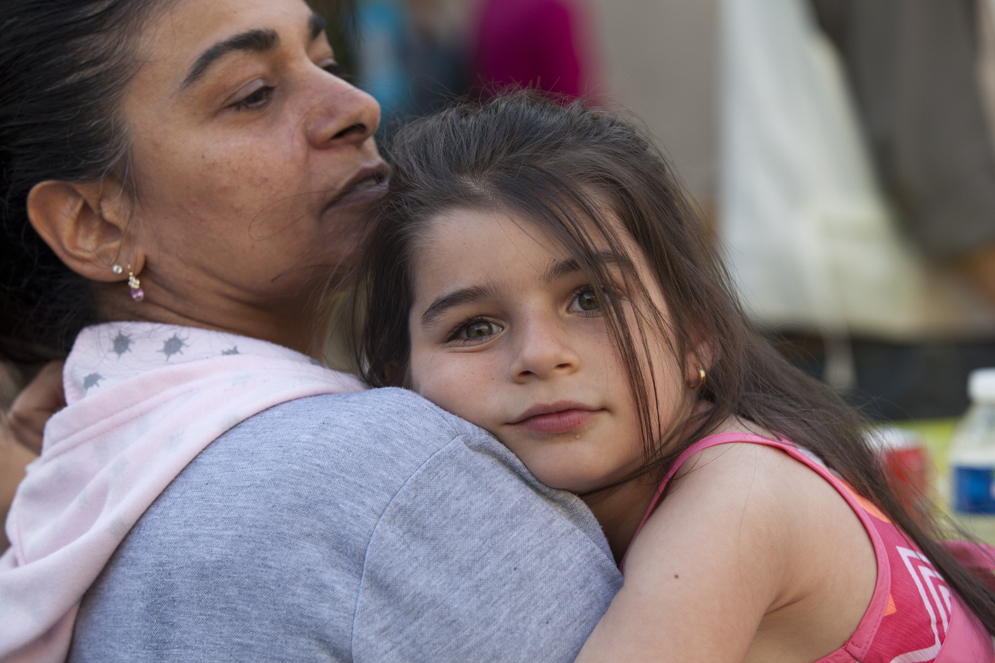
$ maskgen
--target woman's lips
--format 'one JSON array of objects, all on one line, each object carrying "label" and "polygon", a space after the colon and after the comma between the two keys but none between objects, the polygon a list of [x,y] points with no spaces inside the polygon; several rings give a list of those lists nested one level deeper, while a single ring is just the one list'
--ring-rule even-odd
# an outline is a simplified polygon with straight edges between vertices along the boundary
[{"label": "woman's lips", "polygon": [[363,182],[358,186],[340,196],[327,208],[330,209],[342,208],[362,204],[371,203],[381,198],[385,195],[387,187],[386,180],[377,181],[372,179]]},{"label": "woman's lips", "polygon": [[600,410],[590,408],[586,406],[569,404],[571,405],[538,406],[527,411],[517,420],[509,425],[535,433],[549,435],[566,433],[579,429],[588,423],[597,415]]},{"label": "woman's lips", "polygon": [[362,169],[347,183],[325,208],[326,210],[370,203],[382,198],[386,192],[387,184],[387,178],[389,171],[385,163],[381,163],[376,166]]}]

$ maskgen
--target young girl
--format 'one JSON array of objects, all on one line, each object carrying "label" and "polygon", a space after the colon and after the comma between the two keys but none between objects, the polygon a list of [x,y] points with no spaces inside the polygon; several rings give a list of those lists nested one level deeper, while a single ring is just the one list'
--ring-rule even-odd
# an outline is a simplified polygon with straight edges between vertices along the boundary
[{"label": "young girl", "polygon": [[365,256],[359,359],[370,385],[410,387],[442,407],[494,433],[543,483],[579,494],[597,517],[626,577],[624,585],[577,660],[814,661],[994,661],[995,597],[981,579],[986,561],[975,547],[941,545],[927,514],[904,511],[863,439],[859,420],[833,393],[789,366],[747,322],[721,265],[662,156],[638,130],[612,116],[576,105],[565,108],[518,94],[479,108],[456,108],[409,127],[394,144],[392,178]]}]

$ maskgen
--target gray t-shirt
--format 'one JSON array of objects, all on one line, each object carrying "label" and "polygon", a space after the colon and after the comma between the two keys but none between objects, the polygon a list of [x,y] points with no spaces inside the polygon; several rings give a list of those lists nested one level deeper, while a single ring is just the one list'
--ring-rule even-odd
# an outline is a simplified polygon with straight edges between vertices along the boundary
[{"label": "gray t-shirt", "polygon": [[571,661],[623,582],[595,519],[576,496],[540,485],[511,453],[486,432],[445,412],[415,394],[396,388],[348,394],[312,397],[274,407],[238,425],[209,446],[172,483],[134,527],[83,600],[69,658],[70,662],[215,661]]}]

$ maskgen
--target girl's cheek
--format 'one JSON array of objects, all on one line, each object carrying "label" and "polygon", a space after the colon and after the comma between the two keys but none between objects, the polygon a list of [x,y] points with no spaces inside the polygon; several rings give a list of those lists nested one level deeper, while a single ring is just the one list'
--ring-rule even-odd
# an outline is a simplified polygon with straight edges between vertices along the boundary
[{"label": "girl's cheek", "polygon": [[424,374],[417,353],[412,353],[408,368],[408,384],[411,390],[428,399],[428,397],[425,393],[425,385]]},{"label": "girl's cheek", "polygon": [[443,408],[448,409],[454,404],[451,393],[453,389],[453,380],[445,370],[440,370],[439,362],[425,357],[423,361],[415,361],[413,357],[411,372],[413,390],[422,396]]},{"label": "girl's cheek", "polygon": [[478,374],[464,357],[444,357],[428,363],[422,373],[422,380],[415,382],[419,394],[446,410],[477,425],[485,426],[484,413],[488,382],[479,378]]}]

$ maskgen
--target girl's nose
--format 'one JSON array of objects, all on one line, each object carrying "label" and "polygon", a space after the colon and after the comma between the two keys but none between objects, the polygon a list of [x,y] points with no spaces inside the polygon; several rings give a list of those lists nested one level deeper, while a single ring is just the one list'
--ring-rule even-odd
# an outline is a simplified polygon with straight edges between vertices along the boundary
[{"label": "girl's nose", "polygon": [[374,134],[380,122],[380,107],[373,97],[339,78],[335,77],[328,78],[329,74],[320,72],[324,79],[318,84],[320,91],[313,107],[305,119],[308,139],[314,147],[321,149],[361,143]]},{"label": "girl's nose", "polygon": [[547,379],[561,375],[568,375],[576,371],[580,366],[579,357],[569,342],[568,334],[560,325],[549,323],[534,323],[522,328],[516,354],[510,366],[511,379],[518,382],[534,379]]}]

